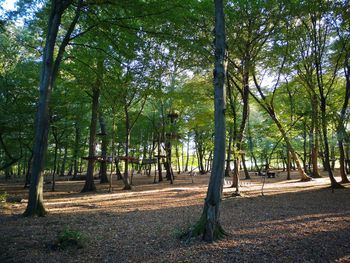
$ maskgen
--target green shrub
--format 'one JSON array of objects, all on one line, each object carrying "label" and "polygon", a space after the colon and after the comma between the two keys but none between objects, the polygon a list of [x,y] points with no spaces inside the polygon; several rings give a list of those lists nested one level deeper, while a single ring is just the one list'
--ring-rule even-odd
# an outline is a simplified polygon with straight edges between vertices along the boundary
[{"label": "green shrub", "polygon": [[57,244],[58,248],[64,249],[69,248],[83,248],[85,244],[86,239],[84,235],[80,232],[76,230],[71,229],[69,226],[66,226],[63,231],[59,233],[57,239]]},{"label": "green shrub", "polygon": [[8,198],[8,194],[5,192],[1,193],[0,194],[0,203],[2,203],[6,202],[7,198]]}]

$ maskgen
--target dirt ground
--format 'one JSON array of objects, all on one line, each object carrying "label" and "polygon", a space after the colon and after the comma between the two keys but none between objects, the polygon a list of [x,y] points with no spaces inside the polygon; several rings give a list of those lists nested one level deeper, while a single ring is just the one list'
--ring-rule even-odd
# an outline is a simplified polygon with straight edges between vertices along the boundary
[{"label": "dirt ground", "polygon": [[[6,191],[11,197],[17,196],[23,199],[21,203],[0,203],[0,262],[157,262],[350,262],[350,185],[333,192],[328,187],[330,182],[326,177],[308,182],[299,182],[294,173],[292,180],[286,181],[283,172],[276,178],[266,179],[262,197],[262,178],[254,177],[250,180],[241,180],[242,197],[231,197],[234,189],[230,188],[230,178],[225,181],[224,196],[221,208],[221,222],[229,236],[210,245],[198,239],[187,242],[180,241],[176,236],[199,219],[203,206],[209,175],[198,175],[192,179],[187,175],[178,175],[173,186],[166,181],[159,184],[153,184],[153,178],[138,175],[134,177],[134,187],[132,191],[122,191],[122,182],[114,180],[113,193],[108,193],[108,185],[100,185],[97,180],[97,193],[79,194],[83,186],[83,181],[58,181],[56,192],[49,192],[51,185],[46,185],[45,203],[49,213],[45,218],[25,218],[21,216],[26,206],[27,190],[23,190],[23,184],[0,181],[0,193]],[[85,235],[84,247],[80,249],[74,248],[62,250],[54,247],[58,234],[67,226]]]}]

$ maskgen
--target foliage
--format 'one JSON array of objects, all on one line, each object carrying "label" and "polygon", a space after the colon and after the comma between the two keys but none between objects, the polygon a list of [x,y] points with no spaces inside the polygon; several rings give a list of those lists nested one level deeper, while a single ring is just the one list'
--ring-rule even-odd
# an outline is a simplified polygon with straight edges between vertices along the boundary
[{"label": "foliage", "polygon": [[8,196],[7,192],[3,192],[1,193],[0,194],[0,203],[2,203],[6,202],[7,199],[9,195]]},{"label": "foliage", "polygon": [[84,234],[77,230],[75,230],[69,227],[70,226],[65,226],[65,228],[58,234],[56,243],[58,248],[62,249],[75,248],[83,248],[86,244],[86,238]]}]

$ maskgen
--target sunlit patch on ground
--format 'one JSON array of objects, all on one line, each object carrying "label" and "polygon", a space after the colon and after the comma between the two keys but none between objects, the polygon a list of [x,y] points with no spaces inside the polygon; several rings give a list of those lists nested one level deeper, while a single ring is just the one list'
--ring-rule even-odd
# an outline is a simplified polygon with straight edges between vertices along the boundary
[{"label": "sunlit patch on ground", "polygon": [[[49,192],[49,184],[45,196],[45,203],[50,215],[44,218],[24,218],[20,217],[26,206],[27,190],[23,190],[22,184],[0,183],[0,190],[22,198],[22,203],[10,203],[1,207],[0,216],[0,262],[350,262],[350,190],[346,189],[331,191],[328,178],[316,179],[310,182],[300,182],[295,173],[292,180],[286,181],[283,173],[276,178],[265,179],[256,176],[251,180],[241,180],[240,185],[241,197],[231,196],[235,189],[230,187],[231,179],[225,179],[224,194],[221,210],[221,221],[226,231],[230,233],[228,237],[213,244],[206,244],[198,239],[186,244],[180,241],[175,237],[199,218],[205,197],[209,175],[201,175],[191,178],[187,175],[178,175],[173,186],[166,181],[159,184],[153,184],[153,178],[145,176],[134,176],[134,187],[132,191],[122,191],[122,181],[115,181],[112,194],[108,192],[108,185],[99,185],[97,180],[97,193],[79,194],[84,182],[58,181],[56,192]],[[67,225],[87,236],[86,247],[78,250],[52,250],[49,245],[55,242],[57,234]]]}]

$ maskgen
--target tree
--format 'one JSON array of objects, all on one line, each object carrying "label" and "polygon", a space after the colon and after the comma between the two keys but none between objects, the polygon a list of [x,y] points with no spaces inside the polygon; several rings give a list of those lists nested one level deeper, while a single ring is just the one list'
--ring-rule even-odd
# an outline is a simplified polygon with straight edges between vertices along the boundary
[{"label": "tree", "polygon": [[223,187],[225,156],[226,133],[225,122],[225,94],[224,90],[225,78],[225,51],[226,47],[225,38],[225,22],[223,4],[223,0],[215,0],[215,56],[214,79],[214,114],[215,126],[214,147],[213,168],[211,174],[203,210],[201,217],[192,229],[186,235],[194,236],[203,234],[203,239],[208,242],[212,242],[216,239],[222,237],[225,233],[219,221],[219,211]]},{"label": "tree", "polygon": [[62,1],[58,0],[52,0],[51,7],[48,23],[48,28],[43,56],[42,65],[40,76],[40,95],[38,103],[38,109],[36,117],[36,126],[33,156],[33,162],[30,187],[29,192],[28,205],[23,215],[32,216],[36,215],[40,216],[44,216],[46,213],[43,202],[43,175],[44,159],[47,149],[49,126],[49,109],[48,109],[51,93],[54,86],[55,82],[64,53],[66,47],[77,22],[79,18],[83,2],[82,0],[79,0],[78,4],[75,10],[75,14],[59,46],[56,57],[55,56],[55,47],[57,43],[57,38],[61,23],[62,17],[66,10],[71,6],[72,2],[71,0]]},{"label": "tree", "polygon": [[89,141],[88,165],[86,177],[85,184],[81,192],[93,191],[97,190],[94,184],[94,165],[96,161],[96,135],[98,116],[101,88],[103,81],[104,59],[98,59],[96,67],[96,80],[92,87],[92,100],[91,115]]},{"label": "tree", "polygon": [[347,118],[347,111],[349,103],[350,97],[350,44],[349,46],[350,30],[349,26],[350,24],[350,20],[346,10],[348,5],[349,5],[349,1],[341,2],[343,1],[338,1],[335,6],[335,11],[334,25],[337,33],[336,50],[342,54],[341,59],[343,66],[344,76],[345,74],[344,97],[340,113],[338,116],[337,133],[337,137],[340,157],[339,160],[340,167],[341,183],[348,183],[349,181],[346,175],[345,160],[344,142],[347,136],[346,132],[345,125]]}]

